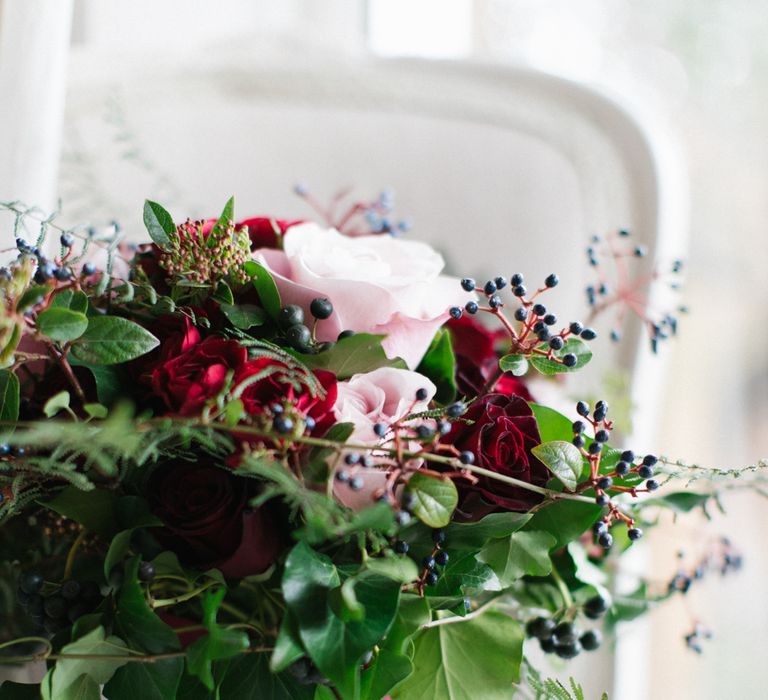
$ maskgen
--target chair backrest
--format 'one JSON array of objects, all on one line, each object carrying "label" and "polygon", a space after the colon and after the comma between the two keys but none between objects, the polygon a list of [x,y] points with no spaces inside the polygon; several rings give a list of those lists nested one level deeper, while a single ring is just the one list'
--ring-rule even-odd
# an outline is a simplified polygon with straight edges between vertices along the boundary
[{"label": "chair backrest", "polygon": [[[552,296],[552,307],[564,321],[576,318],[585,311],[584,287],[592,276],[584,252],[590,236],[625,226],[650,253],[644,265],[679,255],[685,236],[684,182],[671,151],[655,142],[638,118],[615,100],[588,87],[528,69],[455,62],[362,58],[353,60],[285,45],[278,48],[205,48],[183,59],[106,56],[85,48],[72,54],[60,191],[73,217],[119,218],[134,239],[144,236],[140,220],[143,197],[163,200],[177,217],[215,215],[229,195],[235,194],[238,215],[306,216],[312,212],[291,191],[297,179],[307,183],[321,201],[348,184],[363,198],[389,186],[396,191],[398,211],[414,220],[413,235],[441,249],[453,274],[482,277],[519,271],[536,281],[557,270],[563,282]],[[606,331],[595,344],[596,361],[583,380],[593,386],[606,367],[618,367],[633,375],[633,398],[644,397],[634,430],[645,440],[652,430],[658,375],[646,351],[647,341],[635,323],[619,346],[609,342]]]}]

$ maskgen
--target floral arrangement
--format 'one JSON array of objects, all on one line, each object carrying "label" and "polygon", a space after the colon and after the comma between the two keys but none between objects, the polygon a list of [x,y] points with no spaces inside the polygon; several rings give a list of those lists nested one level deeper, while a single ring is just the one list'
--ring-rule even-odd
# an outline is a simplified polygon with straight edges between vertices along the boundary
[{"label": "floral arrangement", "polygon": [[[741,558],[727,540],[718,540],[701,560],[681,567],[662,589],[639,580],[636,589],[611,594],[616,561],[666,507],[679,512],[706,507],[717,492],[674,488],[674,478],[695,481],[705,471],[627,449],[605,400],[575,402],[568,416],[535,400],[534,374],[546,379],[574,372],[590,362],[596,331],[576,320],[561,324],[549,306],[557,297],[557,274],[531,285],[520,273],[479,282],[443,276],[443,257],[426,244],[399,237],[408,225],[392,223],[390,196],[353,206],[340,217],[314,203],[327,224],[259,218],[236,222],[231,199],[218,219],[176,223],[161,205],[146,201],[143,217],[152,243],[131,248],[90,228],[62,230],[43,216],[36,241],[22,234],[34,211],[9,203],[17,222],[16,259],[0,273],[0,662],[47,661],[47,672],[39,685],[5,682],[0,698],[89,699],[257,698],[375,700],[511,698],[524,686],[533,697],[578,697],[581,690],[541,676],[528,656],[533,647],[566,660],[599,647],[602,633],[715,572],[737,569]],[[587,256],[595,266],[603,245],[610,260],[621,259],[623,297],[648,326],[653,347],[677,328],[669,312],[654,320],[638,298],[641,289],[661,275],[633,280],[625,265],[643,250],[624,245],[625,230],[591,244]],[[604,277],[586,291],[593,309],[616,308]],[[695,628],[685,640],[698,651],[707,630]]]}]

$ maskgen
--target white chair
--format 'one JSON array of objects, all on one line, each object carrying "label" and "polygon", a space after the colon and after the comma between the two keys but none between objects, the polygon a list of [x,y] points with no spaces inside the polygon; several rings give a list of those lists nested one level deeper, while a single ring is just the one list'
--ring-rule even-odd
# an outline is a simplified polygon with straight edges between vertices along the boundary
[{"label": "white chair", "polygon": [[[530,70],[468,63],[363,58],[353,61],[296,46],[261,44],[259,49],[197,48],[195,55],[121,58],[84,47],[72,53],[60,191],[72,219],[120,220],[134,240],[144,237],[140,211],[145,196],[164,201],[176,217],[216,215],[229,195],[235,194],[238,215],[308,216],[308,206],[292,194],[292,184],[301,179],[323,200],[344,186],[354,185],[359,196],[373,196],[384,186],[396,190],[398,211],[415,221],[413,236],[430,242],[444,253],[451,273],[483,277],[520,271],[536,281],[557,270],[562,281],[550,304],[562,319],[577,318],[584,309],[583,289],[590,275],[583,252],[589,236],[625,226],[650,252],[645,268],[655,259],[668,261],[682,253],[686,231],[685,181],[671,151],[622,104],[588,87]],[[650,357],[647,338],[635,323],[619,346],[609,343],[606,332],[595,345],[596,358],[579,385],[595,387],[606,367],[620,368],[631,376],[631,395],[636,408],[633,442],[642,450],[653,443],[655,407],[661,395],[660,359]],[[608,686],[610,679],[592,668],[587,697]],[[622,689],[622,699],[643,697],[640,683],[630,692]],[[584,679],[575,666],[568,671]]]}]

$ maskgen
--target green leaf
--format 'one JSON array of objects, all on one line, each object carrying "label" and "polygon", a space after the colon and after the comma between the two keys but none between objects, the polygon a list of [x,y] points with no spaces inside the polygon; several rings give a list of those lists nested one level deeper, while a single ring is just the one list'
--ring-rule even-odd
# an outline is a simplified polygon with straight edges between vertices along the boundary
[{"label": "green leaf", "polygon": [[413,664],[407,655],[397,653],[385,648],[379,651],[373,664],[362,676],[362,697],[368,700],[380,700],[398,683],[408,677],[414,670]]},{"label": "green leaf", "polygon": [[68,409],[70,405],[70,395],[68,391],[61,391],[49,399],[44,405],[43,410],[45,416],[49,418],[53,417],[63,410]]},{"label": "green leaf", "polygon": [[235,301],[233,293],[230,287],[225,281],[221,280],[217,284],[216,288],[213,295],[214,299],[221,304],[233,305]]},{"label": "green leaf", "polygon": [[418,577],[420,572],[415,562],[410,557],[396,556],[384,556],[382,557],[370,557],[366,560],[365,565],[366,569],[401,583],[409,583],[415,581]]},{"label": "green leaf", "polygon": [[99,403],[87,403],[83,405],[83,408],[89,417],[96,419],[105,419],[108,415],[108,409],[103,405]]},{"label": "green leaf", "polygon": [[41,695],[39,683],[19,683],[12,681],[4,681],[0,686],[0,700],[40,700]]},{"label": "green leaf", "polygon": [[577,539],[592,526],[602,512],[601,508],[596,505],[570,500],[559,500],[536,511],[525,527],[526,530],[547,532],[555,538],[557,547],[561,547]]},{"label": "green leaf", "polygon": [[[177,690],[184,665],[178,659],[166,659],[155,663],[128,663],[120,668],[105,686],[103,692],[104,696],[109,700],[162,700],[175,700],[177,696]],[[166,663],[170,661],[175,663]]]},{"label": "green leaf", "polygon": [[436,585],[428,588],[428,596],[457,596],[474,595],[484,591],[499,591],[502,587],[498,577],[491,567],[477,560],[473,552],[464,551],[456,554],[452,554],[447,565],[443,570]]},{"label": "green leaf", "polygon": [[438,403],[445,405],[455,399],[457,388],[455,376],[456,366],[456,360],[452,345],[450,332],[445,328],[441,328],[436,334],[416,371],[430,379],[437,388],[435,399]]},{"label": "green leaf", "polygon": [[125,393],[123,386],[123,373],[121,368],[115,365],[105,366],[87,365],[73,358],[71,364],[86,367],[93,375],[96,386],[96,392],[100,403],[107,406],[111,406],[122,397]]},{"label": "green leaf", "polygon": [[553,361],[542,355],[531,355],[529,361],[532,366],[542,374],[549,376],[561,373],[573,372],[578,370],[585,366],[592,358],[592,353],[588,346],[581,339],[571,338],[565,342],[564,346],[559,350],[553,352],[554,357],[561,358],[566,354],[570,353],[575,355],[577,359],[575,365],[571,367],[567,367],[561,363]]},{"label": "green leaf", "polygon": [[450,479],[432,476],[417,472],[408,480],[405,492],[413,497],[412,511],[419,519],[429,527],[436,528],[444,527],[449,524],[452,514],[458,503],[458,493],[455,485]]},{"label": "green leaf", "polygon": [[23,323],[17,320],[17,321],[13,326],[8,342],[0,351],[0,366],[7,366],[14,354],[22,337],[22,331]]},{"label": "green leaf", "polygon": [[244,269],[247,275],[252,278],[252,282],[257,292],[262,306],[272,320],[278,320],[282,304],[279,292],[273,278],[267,269],[262,265],[255,261],[249,260],[244,265]]},{"label": "green leaf", "polygon": [[176,228],[172,216],[158,203],[146,200],[144,205],[143,216],[143,220],[151,239],[161,248],[165,249],[169,247],[171,241],[169,236],[175,232]]},{"label": "green leaf", "polygon": [[711,494],[706,494],[691,492],[673,492],[660,497],[644,500],[642,504],[645,507],[653,505],[666,507],[677,513],[687,513],[698,507],[702,507],[712,498]]},{"label": "green leaf", "polygon": [[[309,482],[318,484],[325,483],[330,476],[330,459],[337,454],[336,448],[328,447],[321,447],[317,446],[312,448],[307,459],[307,465],[304,471],[305,477]],[[324,435],[324,439],[340,443],[345,443],[353,433],[355,427],[354,423],[348,422],[334,424]]]},{"label": "green leaf", "polygon": [[280,629],[270,661],[270,667],[273,672],[277,673],[285,669],[300,658],[304,656],[305,652],[301,644],[297,624],[290,610],[286,610],[285,614],[281,623]]},{"label": "green leaf", "polygon": [[75,357],[86,364],[99,365],[109,365],[127,362],[147,353],[159,345],[158,339],[138,324],[121,317],[111,316],[91,317],[86,332],[72,345],[72,352]]},{"label": "green leaf", "polygon": [[79,523],[87,529],[96,533],[108,539],[112,537],[116,528],[116,496],[114,492],[104,489],[96,489],[86,494],[81,490],[73,486],[67,486],[48,502],[42,502],[41,505]]},{"label": "green leaf", "polygon": [[552,441],[543,443],[532,448],[532,452],[563,484],[570,491],[574,491],[579,482],[580,477],[584,467],[584,460],[580,450],[570,442],[562,441]]},{"label": "green leaf", "polygon": [[450,543],[450,549],[468,549],[479,550],[488,540],[505,537],[520,529],[531,519],[531,515],[526,513],[502,512],[504,513],[492,513],[486,516],[479,521],[472,523],[451,523],[446,530],[446,541]]},{"label": "green leaf", "polygon": [[205,591],[202,600],[204,623],[208,631],[207,635],[197,640],[186,650],[188,671],[193,675],[197,676],[208,689],[214,690],[214,682],[211,665],[213,661],[228,659],[240,654],[250,646],[248,635],[243,630],[229,629],[219,626],[216,622],[217,613],[226,593],[226,588],[222,587],[215,592],[209,590]]},{"label": "green leaf", "polygon": [[355,596],[366,612],[363,620],[345,622],[335,614],[330,604],[330,592],[341,584],[339,574],[329,558],[314,551],[302,542],[293,547],[287,558],[283,578],[283,595],[298,625],[300,638],[307,652],[322,673],[332,680],[345,700],[359,697],[359,666],[362,655],[378,643],[391,627],[397,612],[401,585],[395,580],[365,571],[358,574],[355,586]]},{"label": "green leaf", "polygon": [[225,206],[219,218],[214,225],[208,238],[208,247],[212,247],[215,245],[216,239],[226,231],[231,221],[234,222],[234,197],[230,197]]},{"label": "green leaf", "polygon": [[233,660],[228,667],[219,691],[222,699],[230,698],[238,700],[312,700],[314,693],[314,689],[307,685],[302,685],[289,674],[275,674],[270,671],[269,664],[269,658],[267,654],[245,654]]},{"label": "green leaf", "polygon": [[65,289],[56,293],[51,299],[50,308],[59,308],[68,309],[85,314],[88,309],[88,297],[83,291],[76,291],[69,289]]},{"label": "green leaf", "polygon": [[537,422],[542,442],[548,442],[560,440],[571,440],[573,436],[573,432],[572,425],[573,421],[557,411],[549,407],[534,403],[529,403]]},{"label": "green leaf", "polygon": [[18,420],[20,401],[20,384],[17,376],[9,370],[4,369],[0,371],[0,421],[14,422]]},{"label": "green leaf", "polygon": [[390,694],[393,700],[499,700],[509,700],[514,694],[513,685],[520,681],[520,668],[524,635],[520,625],[506,614],[491,610],[475,619],[429,628],[416,637],[413,664],[418,671],[397,686]]},{"label": "green leaf", "polygon": [[38,314],[36,321],[38,330],[44,335],[56,341],[67,342],[77,339],[85,332],[89,324],[89,319],[84,313],[54,306]]},{"label": "green leaf", "polygon": [[528,370],[529,364],[524,355],[515,354],[511,354],[502,357],[499,361],[499,367],[504,372],[509,372],[515,376],[524,376]]},{"label": "green leaf", "polygon": [[47,295],[51,291],[52,287],[45,285],[33,285],[27,289],[17,302],[16,307],[17,312],[22,312],[28,308],[38,303],[39,300]]},{"label": "green leaf", "polygon": [[385,336],[360,333],[340,340],[332,349],[313,355],[306,355],[298,353],[294,353],[309,369],[324,369],[335,373],[338,379],[347,379],[355,374],[369,372],[382,367],[389,367],[406,368],[405,364],[401,358],[389,359],[382,348],[381,343]]},{"label": "green leaf", "polygon": [[[55,665],[50,681],[52,698],[58,698],[91,697],[84,689],[90,693],[89,684],[83,682],[81,678],[84,674],[96,685],[97,694],[95,698],[99,699],[98,686],[107,682],[112,676],[127,660],[128,650],[124,642],[116,636],[107,636],[104,628],[100,626],[61,649],[63,654],[118,657],[101,660],[97,658],[77,659],[60,659]],[[74,684],[76,689],[69,689]],[[118,659],[125,656],[125,660]]]},{"label": "green leaf", "polygon": [[547,532],[521,531],[511,534],[508,538],[493,540],[486,544],[477,556],[478,560],[489,565],[497,575],[503,586],[508,586],[524,575],[544,576],[551,572],[552,564],[549,555],[549,551],[556,542],[555,538]]},{"label": "green leaf", "polygon": [[238,305],[221,303],[220,308],[221,310],[234,327],[243,330],[247,330],[252,327],[264,325],[266,319],[266,314],[263,308],[249,304],[242,304]]}]

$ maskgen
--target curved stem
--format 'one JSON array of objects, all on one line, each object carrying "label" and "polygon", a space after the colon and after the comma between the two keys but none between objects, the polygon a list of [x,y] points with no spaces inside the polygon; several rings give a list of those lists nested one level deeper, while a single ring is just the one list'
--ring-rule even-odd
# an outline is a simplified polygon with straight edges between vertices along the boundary
[{"label": "curved stem", "polygon": [[68,580],[71,576],[76,554],[85,539],[88,531],[84,528],[82,528],[77,537],[72,544],[67,555],[64,569],[63,578],[64,581]]}]

